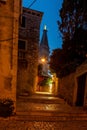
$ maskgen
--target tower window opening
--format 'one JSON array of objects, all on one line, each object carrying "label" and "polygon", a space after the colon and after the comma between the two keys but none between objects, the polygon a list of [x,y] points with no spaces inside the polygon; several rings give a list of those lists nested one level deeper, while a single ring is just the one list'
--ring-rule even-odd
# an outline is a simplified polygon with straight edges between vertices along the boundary
[{"label": "tower window opening", "polygon": [[25,28],[26,26],[26,17],[24,16],[22,16],[22,22],[21,27]]}]

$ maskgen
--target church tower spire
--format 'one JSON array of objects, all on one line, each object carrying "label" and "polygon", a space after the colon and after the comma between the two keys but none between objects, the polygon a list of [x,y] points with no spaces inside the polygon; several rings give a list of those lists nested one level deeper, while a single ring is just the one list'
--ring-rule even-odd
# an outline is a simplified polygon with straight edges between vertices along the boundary
[{"label": "church tower spire", "polygon": [[[42,37],[39,48],[39,63],[43,65],[43,72],[44,74],[48,74],[48,66],[49,56],[50,50],[49,52],[49,47],[47,33],[47,28],[45,24],[43,31]],[[44,62],[43,63],[43,61],[44,61]]]},{"label": "church tower spire", "polygon": [[49,54],[49,47],[47,33],[47,28],[45,24],[43,31],[42,38],[40,44],[40,56],[46,57],[48,60]]}]

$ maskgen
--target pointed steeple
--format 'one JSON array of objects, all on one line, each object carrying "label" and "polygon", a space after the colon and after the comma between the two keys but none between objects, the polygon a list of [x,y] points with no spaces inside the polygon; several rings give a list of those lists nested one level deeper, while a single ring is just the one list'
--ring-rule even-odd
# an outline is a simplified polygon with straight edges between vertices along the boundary
[{"label": "pointed steeple", "polygon": [[[45,24],[43,31],[42,37],[39,48],[39,63],[43,64],[43,74],[47,74],[46,75],[48,74],[48,70],[49,66],[48,68],[49,55],[50,51],[49,50],[48,40],[47,33],[47,29]],[[44,58],[45,62],[43,60]]]},{"label": "pointed steeple", "polygon": [[44,30],[47,30],[47,28],[45,24],[44,26]]},{"label": "pointed steeple", "polygon": [[40,44],[41,48],[43,48],[41,47],[45,48],[49,50],[48,40],[47,33],[47,29],[45,24],[42,37]]}]

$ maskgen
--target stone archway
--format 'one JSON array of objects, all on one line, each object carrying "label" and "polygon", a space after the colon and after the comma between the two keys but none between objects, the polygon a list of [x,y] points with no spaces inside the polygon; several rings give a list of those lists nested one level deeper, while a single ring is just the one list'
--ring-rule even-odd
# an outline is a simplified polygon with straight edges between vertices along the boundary
[{"label": "stone archway", "polygon": [[46,77],[41,76],[39,77],[38,78],[36,90],[35,92],[37,93],[38,92],[48,94],[57,95],[58,89],[58,79],[55,75],[54,80],[53,78],[51,82],[50,80],[47,84],[44,84],[44,79],[48,78]]}]

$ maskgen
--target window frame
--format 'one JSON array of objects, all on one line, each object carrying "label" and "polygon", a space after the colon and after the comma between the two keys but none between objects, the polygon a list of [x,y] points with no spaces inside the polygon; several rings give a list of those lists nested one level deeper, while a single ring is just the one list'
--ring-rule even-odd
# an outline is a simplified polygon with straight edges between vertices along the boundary
[{"label": "window frame", "polygon": [[[27,46],[27,41],[22,39],[19,39],[18,42],[18,59],[23,60],[27,59],[26,58]],[[19,48],[19,41],[25,41],[25,49],[23,49]]]},{"label": "window frame", "polygon": [[[26,28],[26,16],[24,15],[22,15],[21,27],[22,28]],[[25,18],[24,25],[23,24],[23,18]]]},{"label": "window frame", "polygon": [[[22,51],[27,51],[27,41],[23,39],[19,39],[18,42],[18,50],[22,50],[20,51],[24,50]],[[25,49],[20,49],[19,46],[19,41],[24,41],[25,43]]]}]

